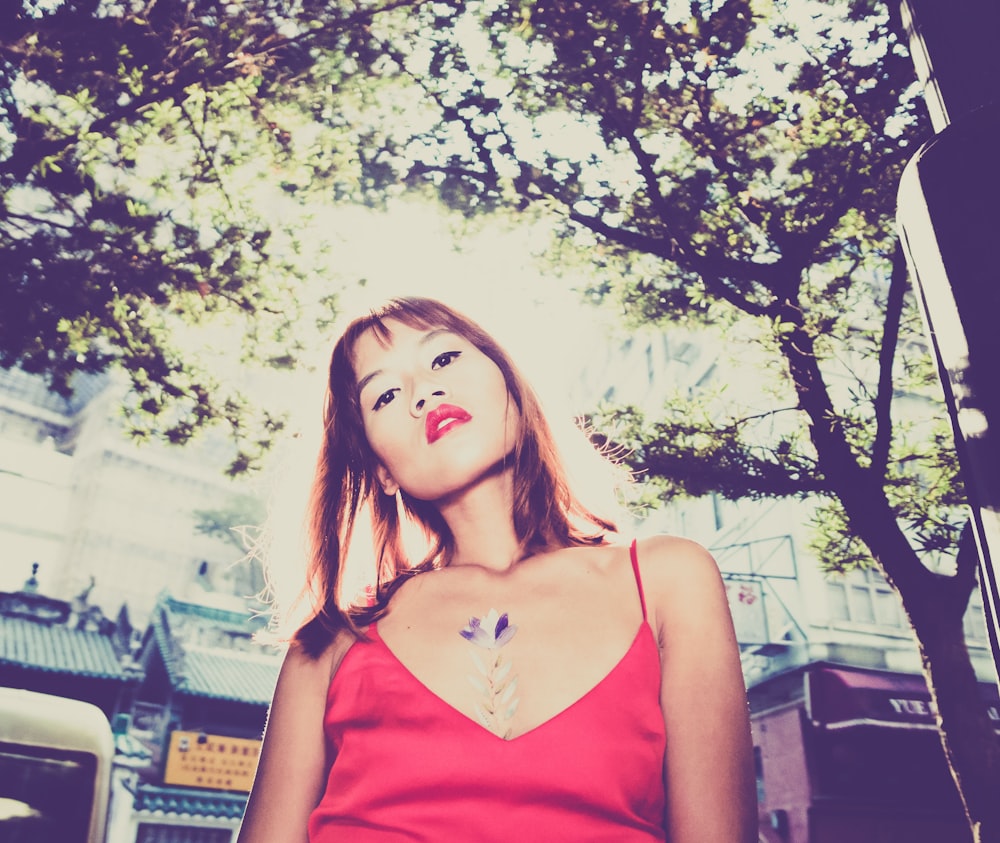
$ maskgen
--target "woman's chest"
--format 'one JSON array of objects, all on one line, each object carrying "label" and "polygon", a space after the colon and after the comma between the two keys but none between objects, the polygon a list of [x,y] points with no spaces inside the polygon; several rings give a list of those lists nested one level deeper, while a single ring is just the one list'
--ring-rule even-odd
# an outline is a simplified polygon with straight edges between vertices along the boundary
[{"label": "woman's chest", "polygon": [[539,575],[506,579],[429,574],[423,587],[398,594],[402,599],[378,625],[374,636],[405,684],[409,679],[425,692],[499,737],[509,738],[525,734],[581,702],[617,676],[635,648],[645,625],[632,570],[607,565],[570,571],[532,572]]}]

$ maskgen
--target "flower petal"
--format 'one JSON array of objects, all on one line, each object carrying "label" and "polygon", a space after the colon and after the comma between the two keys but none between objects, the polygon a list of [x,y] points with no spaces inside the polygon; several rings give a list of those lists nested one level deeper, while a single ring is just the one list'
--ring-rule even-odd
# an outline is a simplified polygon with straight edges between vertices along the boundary
[{"label": "flower petal", "polygon": [[491,634],[481,627],[475,631],[475,635],[471,640],[477,645],[486,649],[494,649],[494,640]]},{"label": "flower petal", "polygon": [[479,673],[485,677],[489,675],[489,671],[485,664],[475,651],[470,651],[470,655]]},{"label": "flower petal", "polygon": [[517,626],[513,625],[508,625],[495,637],[494,646],[497,647],[501,647],[512,639],[517,630]]},{"label": "flower petal", "polygon": [[500,613],[494,608],[490,608],[486,616],[482,619],[481,624],[489,633],[491,637],[495,637],[496,628],[500,618]]},{"label": "flower petal", "polygon": [[480,619],[473,617],[471,617],[467,625],[458,633],[468,640],[473,640],[476,634],[480,629]]},{"label": "flower petal", "polygon": [[503,705],[510,701],[516,689],[516,680],[507,686],[499,696],[499,704]]}]

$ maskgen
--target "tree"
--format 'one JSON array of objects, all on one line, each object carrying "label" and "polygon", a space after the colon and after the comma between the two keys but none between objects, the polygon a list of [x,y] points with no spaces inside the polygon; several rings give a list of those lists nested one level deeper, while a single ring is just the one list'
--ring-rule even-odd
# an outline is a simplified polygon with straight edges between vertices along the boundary
[{"label": "tree", "polygon": [[[127,410],[136,437],[158,433],[179,444],[216,420],[228,423],[241,446],[231,469],[235,474],[254,465],[283,421],[248,402],[238,388],[214,371],[215,358],[188,351],[184,340],[200,326],[234,337],[244,363],[292,368],[306,341],[307,283],[322,266],[304,242],[309,200],[322,191],[363,198],[370,174],[355,124],[346,132],[344,115],[356,94],[332,95],[348,67],[372,57],[367,27],[383,11],[417,4],[416,0],[363,3],[308,0],[289,10],[267,0],[236,3],[154,0],[146,4],[95,0],[26,0],[4,4],[0,13],[0,365],[46,374],[55,389],[68,394],[75,373],[100,371],[115,363],[129,374],[133,391]],[[329,320],[335,299],[315,293],[322,317]]]},{"label": "tree", "polygon": [[[686,320],[719,326],[750,320],[771,356],[769,374],[776,395],[788,397],[760,416],[694,421],[688,405],[668,407],[662,418],[620,427],[615,436],[632,450],[635,466],[672,488],[742,497],[818,495],[823,499],[816,546],[830,568],[877,564],[902,597],[939,713],[944,746],[976,840],[1000,840],[1000,820],[993,795],[1000,786],[997,747],[964,640],[962,621],[975,580],[977,556],[969,540],[960,540],[962,497],[951,438],[942,423],[930,432],[893,417],[901,395],[931,390],[935,374],[918,335],[919,321],[893,225],[895,190],[902,167],[929,131],[915,90],[913,70],[888,7],[872,0],[825,3],[736,0],[693,0],[683,3],[624,0],[495,0],[479,3],[436,2],[385,29],[379,74],[414,85],[427,108],[413,131],[392,133],[387,159],[406,182],[432,190],[468,215],[503,207],[557,215],[562,221],[562,257],[580,249],[619,278],[593,291],[619,300],[635,320]],[[939,574],[941,556],[954,558],[955,573]]]}]

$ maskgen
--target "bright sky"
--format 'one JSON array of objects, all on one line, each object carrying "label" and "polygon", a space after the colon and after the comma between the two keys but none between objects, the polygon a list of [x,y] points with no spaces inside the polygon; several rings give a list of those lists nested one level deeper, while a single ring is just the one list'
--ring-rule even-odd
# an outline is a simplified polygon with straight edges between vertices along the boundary
[{"label": "bright sky", "polygon": [[354,313],[391,295],[423,295],[441,299],[479,321],[508,348],[539,388],[557,390],[579,371],[592,350],[598,315],[582,303],[580,294],[568,288],[573,281],[545,275],[536,256],[546,249],[548,233],[540,228],[511,229],[488,221],[481,230],[456,241],[443,214],[430,204],[400,202],[386,216],[363,209],[345,209],[337,214],[351,223],[341,235],[334,261],[337,271],[347,278],[365,278],[366,287],[349,287],[341,297],[346,313]]},{"label": "bright sky", "polygon": [[548,246],[550,234],[540,227],[509,227],[491,219],[470,234],[456,238],[444,211],[430,203],[411,200],[396,202],[387,213],[351,206],[331,207],[317,223],[332,246],[326,259],[330,275],[330,292],[337,292],[342,319],[330,336],[307,358],[316,371],[311,376],[289,378],[285,386],[292,409],[304,411],[307,427],[318,411],[331,344],[345,322],[391,296],[414,295],[436,298],[470,316],[501,342],[554,411],[567,415],[589,409],[582,373],[596,360],[607,356],[609,314],[587,305],[572,287],[575,279],[546,275],[537,256]]}]

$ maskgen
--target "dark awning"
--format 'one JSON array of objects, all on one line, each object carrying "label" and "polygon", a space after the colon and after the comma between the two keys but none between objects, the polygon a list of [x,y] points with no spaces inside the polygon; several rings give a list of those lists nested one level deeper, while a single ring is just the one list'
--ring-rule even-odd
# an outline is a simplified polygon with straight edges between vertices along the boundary
[{"label": "dark awning", "polygon": [[[835,729],[867,725],[916,729],[936,729],[936,718],[930,692],[922,675],[903,674],[819,665],[806,673],[806,713],[815,725],[828,729]],[[1000,693],[994,684],[979,683],[980,692],[992,721],[1000,730]]]}]

